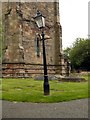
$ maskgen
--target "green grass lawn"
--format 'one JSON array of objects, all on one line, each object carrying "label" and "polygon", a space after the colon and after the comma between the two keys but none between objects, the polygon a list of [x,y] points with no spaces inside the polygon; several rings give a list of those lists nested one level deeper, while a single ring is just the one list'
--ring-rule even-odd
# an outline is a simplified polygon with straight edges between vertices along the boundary
[{"label": "green grass lawn", "polygon": [[31,102],[50,102],[48,103],[58,102],[74,100],[75,99],[88,98],[88,82],[60,82],[56,80],[54,81],[49,81],[50,85],[50,94],[49,96],[45,96],[43,92],[43,81],[38,81],[31,79],[2,79],[2,99],[5,100],[14,101]]}]

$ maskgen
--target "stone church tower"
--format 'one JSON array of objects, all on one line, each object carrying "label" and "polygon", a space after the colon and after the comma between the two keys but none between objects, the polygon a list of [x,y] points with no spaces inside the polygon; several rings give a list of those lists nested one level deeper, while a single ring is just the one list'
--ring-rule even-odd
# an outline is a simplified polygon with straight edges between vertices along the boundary
[{"label": "stone church tower", "polygon": [[3,77],[7,72],[9,77],[9,73],[10,73],[11,77],[15,75],[11,75],[13,73],[17,76],[15,73],[28,74],[25,76],[30,76],[30,75],[35,73],[39,74],[43,73],[43,62],[42,49],[41,32],[38,28],[33,18],[36,14],[37,10],[39,10],[46,18],[45,17],[45,22],[46,26],[44,30],[45,34],[45,40],[46,54],[48,69],[48,75],[49,73],[56,74],[61,74],[62,72],[61,60],[62,42],[62,29],[60,24],[59,9],[59,2],[54,0],[55,1],[49,2],[44,2],[40,0],[32,2],[25,2],[25,0],[23,0],[23,2],[19,0],[19,2],[2,2],[2,12],[3,32],[3,59],[2,57],[3,66],[4,68],[8,68],[9,69],[4,69],[4,72]]}]

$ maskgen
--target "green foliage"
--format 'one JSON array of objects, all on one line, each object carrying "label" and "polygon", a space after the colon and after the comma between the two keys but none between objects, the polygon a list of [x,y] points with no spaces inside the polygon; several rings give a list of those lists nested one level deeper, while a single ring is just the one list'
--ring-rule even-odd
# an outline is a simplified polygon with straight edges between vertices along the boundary
[{"label": "green foliage", "polygon": [[78,83],[70,82],[61,82],[54,80],[56,81],[50,81],[50,94],[49,96],[45,96],[43,90],[43,81],[39,80],[38,81],[31,79],[3,79],[2,82],[2,99],[4,100],[15,101],[32,102],[40,102],[38,103],[42,102],[51,103],[57,102],[68,101],[75,99],[88,98],[88,82],[82,82]]},{"label": "green foliage", "polygon": [[73,45],[73,47],[69,49],[69,56],[72,66],[76,69],[81,69],[90,70],[90,40],[88,39],[77,38]]},{"label": "green foliage", "polygon": [[71,48],[67,47],[64,51],[64,54],[69,57],[69,55]]}]

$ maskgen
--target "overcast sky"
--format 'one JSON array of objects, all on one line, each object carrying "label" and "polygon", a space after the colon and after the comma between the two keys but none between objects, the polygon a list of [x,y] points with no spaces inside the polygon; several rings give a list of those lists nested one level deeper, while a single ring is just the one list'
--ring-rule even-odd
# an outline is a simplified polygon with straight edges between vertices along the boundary
[{"label": "overcast sky", "polygon": [[59,0],[60,2],[59,1],[60,9],[60,20],[62,27],[62,40],[63,48],[65,48],[71,46],[73,42],[74,42],[76,38],[80,37],[83,38],[87,38],[88,36],[88,1],[90,0]]}]

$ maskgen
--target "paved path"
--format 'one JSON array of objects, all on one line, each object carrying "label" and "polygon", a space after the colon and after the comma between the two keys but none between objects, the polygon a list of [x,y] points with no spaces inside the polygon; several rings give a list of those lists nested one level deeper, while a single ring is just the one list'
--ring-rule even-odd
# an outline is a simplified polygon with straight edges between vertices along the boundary
[{"label": "paved path", "polygon": [[2,101],[0,99],[0,120],[1,120],[2,116]]},{"label": "paved path", "polygon": [[20,103],[22,102],[18,103],[5,101],[2,102],[2,114],[3,118],[88,118],[88,99],[82,99],[80,100],[75,100],[67,102],[53,103]]}]

